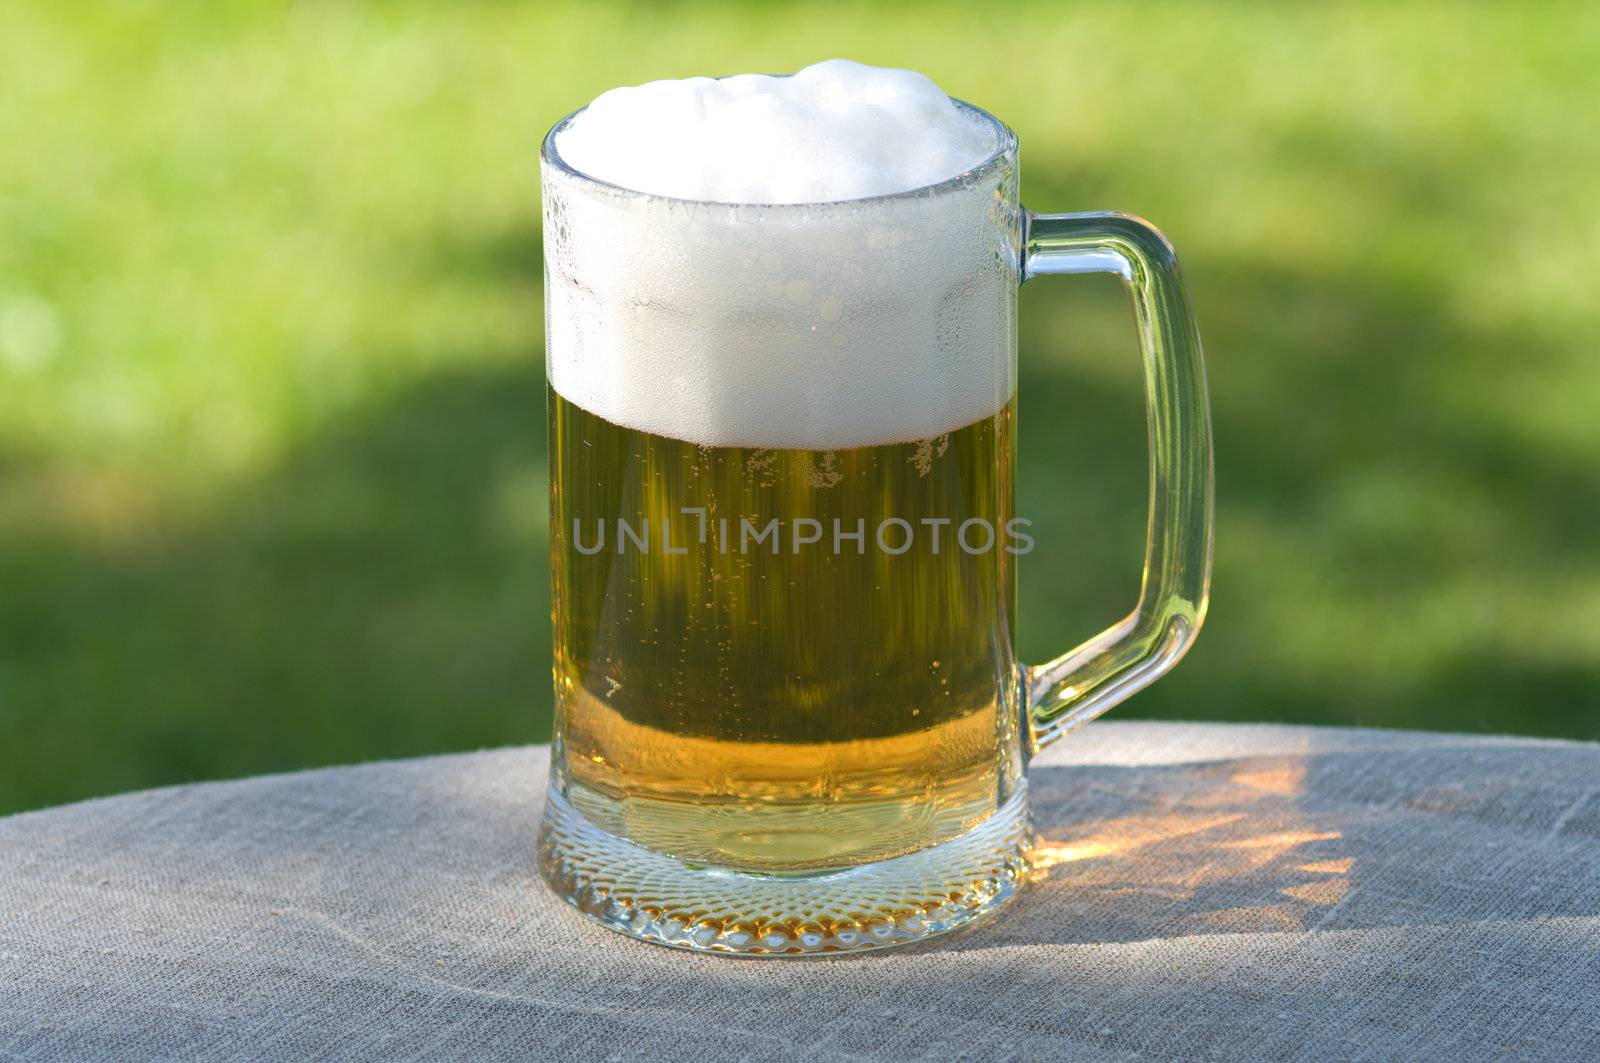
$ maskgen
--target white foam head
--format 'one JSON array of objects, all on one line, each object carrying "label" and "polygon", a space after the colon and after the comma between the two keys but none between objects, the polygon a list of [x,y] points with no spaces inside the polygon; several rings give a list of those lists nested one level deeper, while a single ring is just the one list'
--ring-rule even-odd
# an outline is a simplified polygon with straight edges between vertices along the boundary
[{"label": "white foam head", "polygon": [[931,80],[913,71],[871,67],[840,58],[815,64],[787,77],[759,75],[660,81],[610,90],[593,101],[557,138],[557,149],[568,164],[588,175],[632,190],[686,199],[732,203],[812,203],[886,195],[934,184],[978,165],[996,148],[993,126],[960,109]]},{"label": "white foam head", "polygon": [[957,104],[920,74],[832,60],[787,77],[699,78],[611,90],[551,133],[544,161],[547,354],[551,385],[566,398],[617,424],[708,445],[834,449],[933,437],[996,412],[1014,390],[1014,314],[1018,240],[1014,142],[1006,130],[978,110]]}]

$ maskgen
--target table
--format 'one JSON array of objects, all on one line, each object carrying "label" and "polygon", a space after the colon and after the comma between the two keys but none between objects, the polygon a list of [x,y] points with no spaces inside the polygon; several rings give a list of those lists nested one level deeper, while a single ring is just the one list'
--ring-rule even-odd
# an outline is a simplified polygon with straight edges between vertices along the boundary
[{"label": "table", "polygon": [[557,903],[538,881],[531,857],[549,750],[539,747],[381,763],[136,793],[0,819],[0,1058],[332,1058],[813,1059],[1572,1058],[1600,1056],[1600,745],[1505,738],[1268,726],[1100,722],[1065,738],[1030,769],[1043,847],[1036,879],[1000,918],[966,932],[882,953],[822,960],[742,960],[680,953],[620,938]]}]

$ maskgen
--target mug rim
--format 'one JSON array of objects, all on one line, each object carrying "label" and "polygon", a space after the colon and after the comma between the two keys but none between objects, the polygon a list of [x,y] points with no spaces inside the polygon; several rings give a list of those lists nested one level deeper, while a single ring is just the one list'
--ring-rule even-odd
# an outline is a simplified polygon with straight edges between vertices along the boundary
[{"label": "mug rim", "polygon": [[697,206],[780,212],[789,210],[810,211],[819,209],[864,206],[897,200],[930,197],[965,187],[1000,169],[1005,162],[1016,154],[1018,139],[1014,131],[989,111],[958,98],[949,97],[959,109],[986,123],[995,134],[995,147],[986,157],[968,169],[931,183],[900,191],[851,198],[784,203],[734,201],[699,199],[648,192],[602,179],[578,169],[562,157],[556,145],[558,135],[587,109],[587,105],[568,114],[553,125],[543,138],[540,154],[541,161],[560,173],[597,188],[635,198]]}]

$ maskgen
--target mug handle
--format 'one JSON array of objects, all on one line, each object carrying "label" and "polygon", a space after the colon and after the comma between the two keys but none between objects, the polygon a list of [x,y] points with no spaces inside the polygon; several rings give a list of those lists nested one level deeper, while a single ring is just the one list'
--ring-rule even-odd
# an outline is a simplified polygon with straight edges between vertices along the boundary
[{"label": "mug handle", "polygon": [[1100,715],[1166,673],[1183,656],[1203,622],[1208,605],[1213,533],[1213,456],[1207,392],[1200,340],[1174,249],[1160,231],[1140,218],[1113,212],[1024,215],[1022,282],[1039,275],[1110,272],[1120,275],[1131,298],[1144,368],[1150,478],[1147,538],[1140,598],[1129,616],[1055,660],[1023,670],[1030,708],[1030,748],[1034,753],[1070,730]]}]

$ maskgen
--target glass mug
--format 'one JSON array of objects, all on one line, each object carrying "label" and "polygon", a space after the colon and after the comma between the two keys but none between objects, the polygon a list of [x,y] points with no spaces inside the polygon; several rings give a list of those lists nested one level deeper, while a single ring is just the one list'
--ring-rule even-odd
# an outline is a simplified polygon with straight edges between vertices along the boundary
[{"label": "glass mug", "polygon": [[[1024,769],[1031,754],[1165,674],[1192,643],[1206,611],[1211,551],[1212,451],[1201,347],[1173,249],[1153,226],[1122,213],[1032,214],[1019,207],[1016,135],[985,111],[957,104],[993,131],[994,152],[969,172],[912,192],[830,203],[755,206],[688,201],[630,191],[579,173],[559,156],[559,122],[543,145],[555,715],[550,784],[539,840],[540,871],[556,894],[608,926],[641,939],[689,949],[755,955],[839,953],[907,942],[962,926],[1001,907],[1022,882],[1032,841]],[[1017,559],[1032,541],[1013,509],[1017,287],[1036,275],[1116,272],[1130,291],[1145,370],[1151,481],[1142,595],[1127,618],[1039,668],[1018,663],[1013,648]]]}]

